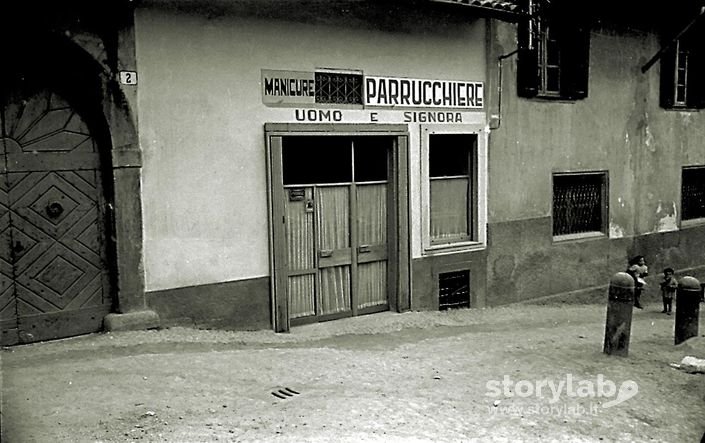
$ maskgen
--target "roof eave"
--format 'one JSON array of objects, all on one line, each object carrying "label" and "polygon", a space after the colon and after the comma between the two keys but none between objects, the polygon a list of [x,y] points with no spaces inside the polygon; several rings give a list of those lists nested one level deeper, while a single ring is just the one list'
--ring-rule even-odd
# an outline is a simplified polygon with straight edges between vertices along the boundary
[{"label": "roof eave", "polygon": [[460,9],[461,8],[469,12],[472,11],[478,13],[478,15],[509,21],[518,21],[524,14],[519,6],[511,2],[507,2],[471,0],[428,0],[431,2],[454,6]]}]

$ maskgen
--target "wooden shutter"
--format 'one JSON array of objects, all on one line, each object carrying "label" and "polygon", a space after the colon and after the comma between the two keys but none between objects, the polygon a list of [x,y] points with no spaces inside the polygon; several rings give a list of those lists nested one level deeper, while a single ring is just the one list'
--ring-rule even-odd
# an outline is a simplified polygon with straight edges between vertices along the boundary
[{"label": "wooden shutter", "polygon": [[538,44],[535,40],[532,45],[530,44],[532,37],[532,19],[528,17],[524,17],[519,21],[518,36],[518,44],[519,48],[517,64],[517,92],[519,96],[529,98],[534,97],[538,94],[540,81],[539,77],[538,62]]},{"label": "wooden shutter", "polygon": [[669,109],[674,107],[675,95],[674,87],[675,77],[676,47],[674,44],[673,47],[662,54],[660,66],[660,106],[663,108]]},{"label": "wooden shutter", "polygon": [[690,54],[688,62],[687,85],[688,89],[687,104],[687,108],[700,109],[705,108],[705,50],[702,43],[705,38],[705,26],[701,25],[692,29],[689,38],[689,44]]},{"label": "wooden shutter", "polygon": [[564,20],[564,25],[560,27],[560,31],[558,36],[559,40],[561,57],[560,65],[561,69],[561,79],[560,90],[562,98],[574,100],[586,98],[588,94],[590,39],[590,30],[588,24],[577,23],[569,19]]}]

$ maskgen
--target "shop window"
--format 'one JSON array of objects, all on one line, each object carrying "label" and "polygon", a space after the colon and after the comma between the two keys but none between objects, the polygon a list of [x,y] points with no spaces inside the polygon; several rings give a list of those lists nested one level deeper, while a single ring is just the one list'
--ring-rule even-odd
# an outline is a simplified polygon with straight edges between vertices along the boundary
[{"label": "shop window", "polygon": [[684,168],[682,172],[682,187],[681,191],[682,199],[682,220],[687,220],[705,218],[705,165],[698,167],[694,167]]},{"label": "shop window", "polygon": [[473,240],[473,215],[475,203],[474,191],[475,189],[474,176],[476,152],[476,136],[471,134],[429,134],[429,165],[430,215],[430,236],[432,244],[439,244]]},{"label": "shop window", "polygon": [[519,23],[519,48],[517,72],[518,95],[529,98],[537,97],[575,100],[587,97],[588,91],[589,51],[590,28],[567,10],[563,10],[556,6],[549,6],[550,2],[543,0],[533,0],[528,2],[529,6],[528,17]]},{"label": "shop window", "polygon": [[554,174],[553,179],[553,236],[559,236],[605,232],[607,215],[607,177],[605,173],[582,173],[580,174]]},{"label": "shop window", "polygon": [[700,109],[705,108],[705,88],[701,79],[705,76],[705,51],[702,47],[702,41],[705,37],[705,33],[695,28],[671,44],[661,57],[661,63],[660,80],[661,84],[660,97],[660,103],[663,108],[670,109]]}]

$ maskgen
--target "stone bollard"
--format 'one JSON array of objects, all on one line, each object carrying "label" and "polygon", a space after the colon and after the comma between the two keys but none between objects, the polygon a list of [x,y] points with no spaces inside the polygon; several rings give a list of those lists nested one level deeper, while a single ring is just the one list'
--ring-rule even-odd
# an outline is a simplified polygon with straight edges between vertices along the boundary
[{"label": "stone bollard", "polygon": [[610,282],[609,294],[607,301],[607,320],[605,323],[605,345],[603,351],[605,354],[616,355],[626,357],[629,352],[629,337],[632,327],[632,309],[634,306],[634,278],[625,272],[618,272],[611,277]]},{"label": "stone bollard", "polygon": [[699,308],[701,289],[700,282],[695,278],[687,276],[680,279],[676,294],[675,336],[675,343],[676,345],[690,338],[698,335],[699,319]]},{"label": "stone bollard", "polygon": [[610,279],[605,335],[603,352],[612,355],[627,356],[628,352],[631,328],[631,324],[634,299],[634,279],[628,274],[624,272],[618,272]]}]

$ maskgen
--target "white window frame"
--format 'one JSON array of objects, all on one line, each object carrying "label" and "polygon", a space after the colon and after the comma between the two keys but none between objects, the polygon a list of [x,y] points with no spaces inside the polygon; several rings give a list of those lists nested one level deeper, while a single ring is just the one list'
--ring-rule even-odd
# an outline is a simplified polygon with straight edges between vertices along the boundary
[{"label": "white window frame", "polygon": [[[422,255],[430,255],[452,253],[464,251],[485,249],[487,244],[487,151],[489,130],[487,126],[479,124],[430,124],[421,126],[420,132],[421,154],[420,182],[421,186],[422,244]],[[471,187],[476,190],[472,197],[475,202],[476,219],[473,226],[476,236],[475,240],[466,240],[443,244],[432,244],[430,225],[430,187],[429,164],[429,139],[432,134],[463,134],[476,135],[477,139],[476,165],[477,171],[476,183]]]}]

